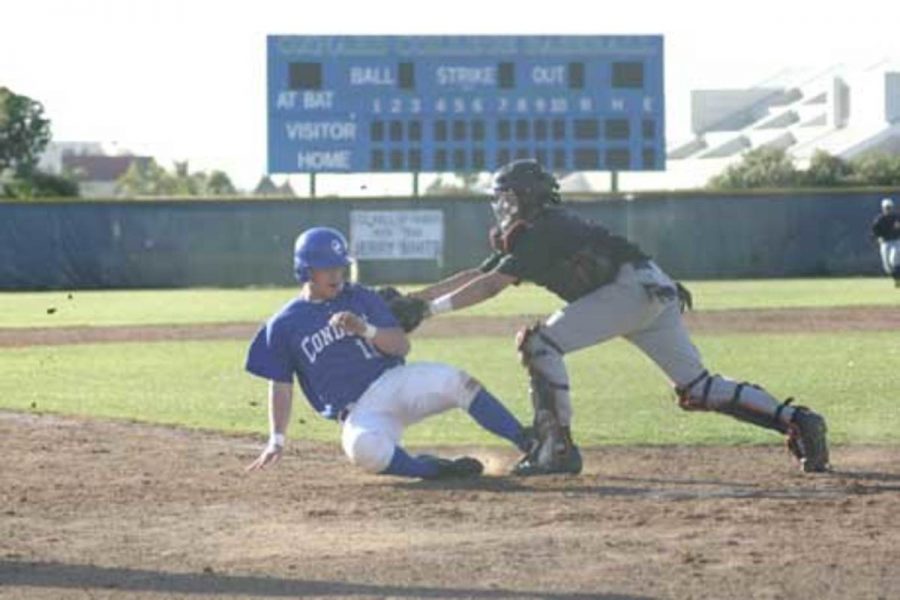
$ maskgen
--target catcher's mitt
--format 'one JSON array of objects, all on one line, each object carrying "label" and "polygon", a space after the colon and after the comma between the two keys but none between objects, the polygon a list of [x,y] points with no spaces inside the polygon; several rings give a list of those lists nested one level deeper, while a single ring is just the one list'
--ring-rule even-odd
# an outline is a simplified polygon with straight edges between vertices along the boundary
[{"label": "catcher's mitt", "polygon": [[375,290],[385,301],[393,314],[398,321],[405,332],[410,332],[417,328],[428,314],[428,303],[423,300],[401,294],[396,288],[387,286]]}]

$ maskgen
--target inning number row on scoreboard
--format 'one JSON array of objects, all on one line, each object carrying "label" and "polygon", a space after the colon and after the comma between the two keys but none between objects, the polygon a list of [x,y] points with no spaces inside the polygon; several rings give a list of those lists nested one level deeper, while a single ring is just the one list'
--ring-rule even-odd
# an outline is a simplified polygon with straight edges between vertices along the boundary
[{"label": "inning number row on scoreboard", "polygon": [[656,36],[427,36],[269,36],[268,44],[269,172],[462,171],[490,170],[515,158],[535,158],[555,170],[656,170],[664,168],[662,37]]}]

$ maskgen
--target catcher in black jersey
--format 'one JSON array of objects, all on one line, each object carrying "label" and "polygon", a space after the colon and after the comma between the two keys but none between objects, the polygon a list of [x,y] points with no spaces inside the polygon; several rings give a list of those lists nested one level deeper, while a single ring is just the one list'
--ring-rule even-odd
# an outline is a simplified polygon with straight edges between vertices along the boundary
[{"label": "catcher in black jersey", "polygon": [[519,475],[581,472],[581,457],[571,435],[572,407],[564,355],[621,336],[642,350],[661,368],[673,384],[679,405],[686,410],[715,411],[786,435],[788,447],[805,472],[828,471],[829,463],[825,419],[810,409],[781,402],[757,385],[738,381],[707,371],[683,324],[681,314],[692,303],[689,291],[671,279],[636,245],[593,222],[585,220],[561,205],[557,181],[534,160],[519,160],[502,167],[494,177],[493,207],[498,225],[490,234],[494,251],[478,268],[462,271],[428,288],[395,300],[393,307],[407,327],[413,328],[424,318],[467,307],[495,296],[511,284],[529,280],[550,290],[566,302],[565,306],[541,322],[520,331],[517,340],[521,359],[530,376],[534,418],[535,444],[513,471]]}]

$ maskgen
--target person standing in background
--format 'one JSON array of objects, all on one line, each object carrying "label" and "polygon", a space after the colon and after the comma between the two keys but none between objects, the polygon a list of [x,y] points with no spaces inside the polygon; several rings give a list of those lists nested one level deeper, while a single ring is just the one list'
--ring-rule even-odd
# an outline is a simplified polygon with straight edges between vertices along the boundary
[{"label": "person standing in background", "polygon": [[880,247],[880,254],[884,271],[894,279],[895,287],[900,288],[900,214],[895,209],[894,201],[890,198],[884,198],[881,202],[881,213],[877,216],[872,225],[872,234],[878,240]]}]

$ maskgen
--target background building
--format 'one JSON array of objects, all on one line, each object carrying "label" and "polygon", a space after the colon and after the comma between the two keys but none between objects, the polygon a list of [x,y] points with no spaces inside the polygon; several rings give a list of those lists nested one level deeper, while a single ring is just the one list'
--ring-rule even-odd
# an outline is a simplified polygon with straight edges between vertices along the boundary
[{"label": "background building", "polygon": [[78,183],[81,197],[111,197],[120,195],[118,179],[127,172],[132,163],[137,162],[144,166],[152,159],[147,156],[138,156],[118,147],[115,143],[109,144],[98,142],[51,142],[41,157],[39,166],[42,170],[58,175],[71,175]]},{"label": "background building", "polygon": [[[690,139],[670,140],[667,146],[666,172],[636,173],[624,172],[619,175],[619,189],[632,191],[699,188],[705,186],[709,179],[740,159],[746,151],[767,147],[784,149],[794,160],[797,168],[805,168],[813,154],[820,150],[849,161],[869,152],[900,153],[900,64],[889,59],[866,65],[857,66],[837,65],[818,70],[804,69],[788,69],[754,85],[743,89],[694,89],[691,94],[691,135]],[[604,191],[610,189],[610,175],[606,173],[574,173],[563,179],[563,191],[574,192]],[[669,118],[677,121],[678,114]]]}]

